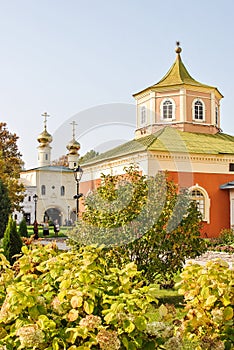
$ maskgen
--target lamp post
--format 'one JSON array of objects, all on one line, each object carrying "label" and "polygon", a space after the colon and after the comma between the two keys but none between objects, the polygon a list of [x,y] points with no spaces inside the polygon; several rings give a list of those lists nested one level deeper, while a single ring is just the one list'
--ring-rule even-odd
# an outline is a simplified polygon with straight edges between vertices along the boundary
[{"label": "lamp post", "polygon": [[83,174],[83,171],[81,167],[79,165],[78,167],[74,169],[74,175],[76,182],[76,196],[75,194],[74,199],[76,199],[76,219],[78,222],[79,214],[79,198],[83,196],[83,194],[81,193],[79,193],[79,184]]},{"label": "lamp post", "polygon": [[37,206],[38,196],[39,195],[35,194],[34,193],[33,198],[35,205],[35,209],[34,216],[36,222],[37,219]]}]

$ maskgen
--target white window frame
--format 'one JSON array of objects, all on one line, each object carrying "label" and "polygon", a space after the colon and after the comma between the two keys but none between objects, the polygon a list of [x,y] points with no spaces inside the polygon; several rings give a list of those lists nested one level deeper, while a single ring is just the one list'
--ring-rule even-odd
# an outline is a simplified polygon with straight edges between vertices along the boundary
[{"label": "white window frame", "polygon": [[145,126],[147,123],[147,109],[145,105],[144,105],[140,107],[140,124],[141,126]]},{"label": "white window frame", "polygon": [[[175,101],[171,98],[165,98],[161,101],[160,108],[160,119],[163,121],[170,121],[175,120]],[[164,118],[164,105],[168,100],[172,105],[172,116],[168,118]]]},{"label": "white window frame", "polygon": [[[190,198],[193,200],[194,200],[192,194],[193,191],[197,191],[201,193],[203,195],[204,201],[204,207],[203,214],[201,211],[202,217],[202,221],[206,221],[209,225],[210,221],[210,199],[208,194],[206,190],[202,187],[197,184],[196,185],[189,188],[189,193],[191,194]],[[198,208],[199,210],[199,207]]]},{"label": "white window frame", "polygon": [[[204,122],[205,120],[205,104],[203,100],[199,98],[197,98],[193,100],[192,105],[192,112],[193,120],[197,122]],[[197,102],[200,102],[202,105],[202,118],[196,118],[195,113],[195,106]]]}]

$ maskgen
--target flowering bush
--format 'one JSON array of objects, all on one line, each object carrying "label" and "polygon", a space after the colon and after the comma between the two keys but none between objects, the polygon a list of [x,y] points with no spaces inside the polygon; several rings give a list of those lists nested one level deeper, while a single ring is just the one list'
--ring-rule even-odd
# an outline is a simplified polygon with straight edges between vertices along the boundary
[{"label": "flowering bush", "polygon": [[44,349],[53,350],[61,349],[78,350],[96,349],[111,350],[126,349],[130,350],[152,348],[156,348],[157,340],[151,340],[149,335],[145,330],[157,309],[156,290],[155,286],[143,286],[141,274],[134,263],[127,263],[120,268],[110,261],[102,248],[88,247],[81,249],[77,252],[58,252],[56,246],[35,246],[29,247],[23,246],[23,255],[12,267],[8,264],[4,256],[0,256],[1,277],[0,282],[0,349]]}]

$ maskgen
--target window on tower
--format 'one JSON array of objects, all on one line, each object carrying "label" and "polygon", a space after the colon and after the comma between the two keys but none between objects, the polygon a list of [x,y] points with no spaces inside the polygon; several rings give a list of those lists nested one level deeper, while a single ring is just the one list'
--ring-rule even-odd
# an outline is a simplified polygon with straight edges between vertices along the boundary
[{"label": "window on tower", "polygon": [[204,102],[202,100],[198,99],[197,99],[193,101],[193,118],[194,120],[198,120],[200,121],[205,120],[205,113]]},{"label": "window on tower", "polygon": [[219,118],[219,113],[218,106],[216,106],[215,109],[215,124],[218,125],[218,118],[219,120],[218,116]]},{"label": "window on tower", "polygon": [[142,106],[140,110],[140,119],[141,117],[140,121],[141,125],[145,125],[146,123],[146,107],[144,106]]},{"label": "window on tower", "polygon": [[47,186],[43,185],[41,187],[41,195],[45,195],[46,193],[46,187]]},{"label": "window on tower", "polygon": [[161,119],[166,120],[171,120],[175,118],[175,103],[173,99],[170,99],[168,98],[162,101],[160,111],[161,109]]}]

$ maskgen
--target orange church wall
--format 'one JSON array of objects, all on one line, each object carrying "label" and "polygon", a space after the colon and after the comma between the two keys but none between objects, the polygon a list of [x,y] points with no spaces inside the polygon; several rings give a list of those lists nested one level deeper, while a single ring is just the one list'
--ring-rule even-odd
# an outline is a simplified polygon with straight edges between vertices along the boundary
[{"label": "orange church wall", "polygon": [[[180,183],[182,183],[184,187],[191,187],[191,175],[193,178],[193,185],[197,185],[205,189],[209,195],[210,201],[210,223],[204,222],[203,223],[201,234],[202,237],[217,237],[222,229],[226,228],[230,228],[230,208],[229,191],[219,189],[220,185],[233,180],[234,178],[234,174],[220,174],[198,173],[185,173],[181,174],[180,172]],[[174,172],[169,172],[169,177],[178,183],[178,173]]]}]

